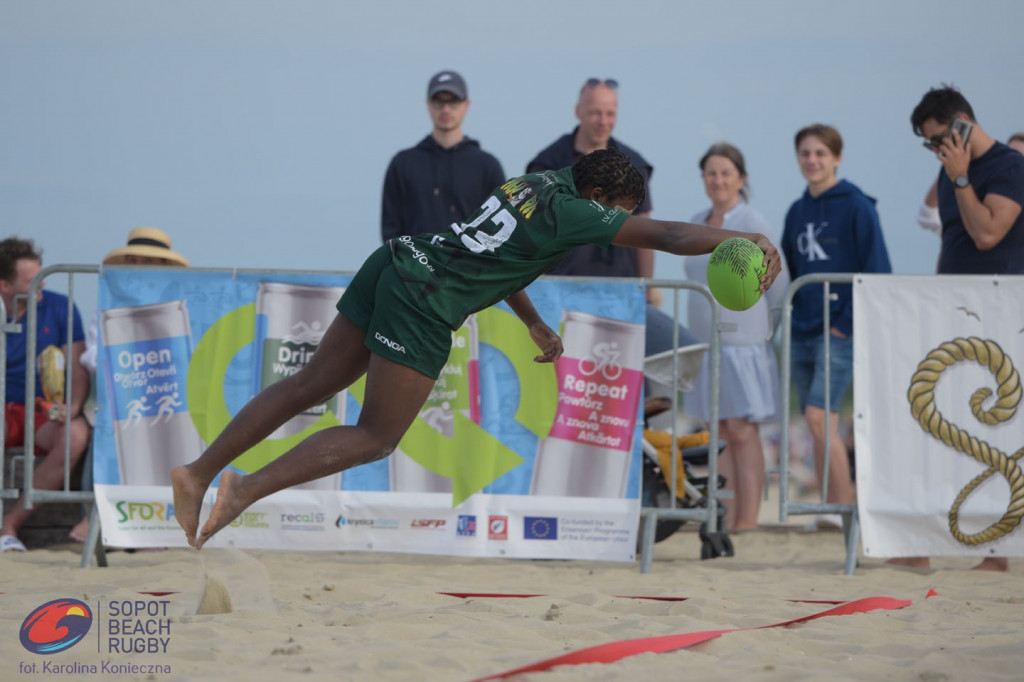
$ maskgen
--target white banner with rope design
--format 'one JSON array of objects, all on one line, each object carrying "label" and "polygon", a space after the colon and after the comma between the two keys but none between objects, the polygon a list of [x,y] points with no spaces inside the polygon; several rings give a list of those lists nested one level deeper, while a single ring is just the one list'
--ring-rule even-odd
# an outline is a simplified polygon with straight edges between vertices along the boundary
[{"label": "white banner with rope design", "polygon": [[925,556],[1024,556],[1024,460],[1024,412],[1020,372],[1024,370],[1024,276],[916,276],[858,275],[854,281],[854,426],[859,514],[865,555],[876,557]]}]

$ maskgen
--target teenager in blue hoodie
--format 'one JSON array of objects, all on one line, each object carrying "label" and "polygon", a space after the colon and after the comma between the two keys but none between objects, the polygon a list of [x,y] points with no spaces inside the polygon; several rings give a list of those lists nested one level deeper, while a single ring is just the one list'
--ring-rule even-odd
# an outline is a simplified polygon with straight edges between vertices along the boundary
[{"label": "teenager in blue hoodie", "polygon": [[[801,129],[794,137],[799,168],[807,183],[807,190],[787,211],[781,246],[792,280],[809,273],[892,272],[874,200],[849,181],[837,179],[837,170],[841,161],[842,139],[838,131],[830,126],[815,124]],[[830,369],[829,414],[826,420],[825,392],[823,284],[811,284],[799,289],[793,300],[791,351],[791,380],[814,443],[815,463],[819,481],[823,481],[825,442],[829,442],[828,502],[851,504],[856,502],[845,443],[838,433],[838,407],[852,378],[853,360],[853,306],[851,285],[829,285],[836,298],[830,304]]]}]

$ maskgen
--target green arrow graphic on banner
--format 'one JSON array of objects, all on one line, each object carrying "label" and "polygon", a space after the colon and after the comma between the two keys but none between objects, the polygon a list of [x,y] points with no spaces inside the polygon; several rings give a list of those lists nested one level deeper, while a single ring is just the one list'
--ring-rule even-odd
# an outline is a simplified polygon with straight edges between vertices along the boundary
[{"label": "green arrow graphic on banner", "polygon": [[[441,476],[451,478],[453,483],[453,507],[521,464],[523,459],[488,432],[457,410],[454,414],[454,438],[449,438],[437,432],[421,419],[416,419],[399,445],[401,450],[420,465]],[[532,362],[537,350],[524,325],[511,313],[495,308],[489,308],[477,314],[481,341],[496,347],[509,359],[516,371],[521,386],[530,386],[531,400],[521,399],[515,418],[526,428],[541,437],[545,437],[554,421],[557,404],[557,381],[552,365]],[[349,394],[362,404],[365,388],[364,379],[349,387]]]},{"label": "green arrow graphic on banner", "polygon": [[[449,438],[433,429],[422,419],[416,418],[398,446],[401,450],[420,465],[441,476],[451,478],[453,483],[452,506],[457,506],[466,499],[523,462],[522,458],[470,419],[459,412],[454,412],[454,438]],[[364,397],[365,377],[349,386],[349,394],[362,405]]]},{"label": "green arrow graphic on banner", "polygon": [[532,362],[538,351],[523,323],[513,314],[498,308],[491,307],[477,313],[481,342],[494,346],[506,356],[516,370],[520,386],[520,399],[515,420],[541,438],[546,438],[555,420],[558,397],[557,378],[552,364]]},{"label": "green arrow graphic on banner", "polygon": [[[231,416],[224,398],[223,387],[229,364],[239,351],[254,340],[255,304],[250,304],[236,309],[222,317],[207,330],[194,350],[187,377],[187,403],[192,420],[203,442],[211,443],[230,421]],[[319,430],[340,424],[336,416],[328,411],[313,423],[298,433],[279,439],[265,439],[232,462],[235,467],[246,472],[256,471]]]},{"label": "green arrow graphic on banner", "polygon": [[[400,445],[403,451],[422,466],[453,481],[453,507],[523,462],[522,458],[464,415],[456,411],[454,428],[458,438],[450,439],[434,430],[421,419],[415,420]],[[254,339],[255,305],[249,304],[226,314],[207,330],[196,346],[188,373],[188,403],[193,422],[204,442],[211,443],[232,418],[223,395],[224,379],[233,357]],[[481,340],[501,350],[512,362],[523,386],[530,386],[533,399],[520,401],[516,417],[521,424],[539,436],[545,437],[553,421],[557,404],[557,386],[553,367],[531,362],[536,352],[528,333],[515,316],[494,308],[480,312]],[[327,412],[301,432],[280,439],[265,439],[235,460],[233,465],[245,472],[256,471],[317,431],[340,424],[335,415]],[[350,396],[362,403],[366,383],[361,379],[349,388]]]}]

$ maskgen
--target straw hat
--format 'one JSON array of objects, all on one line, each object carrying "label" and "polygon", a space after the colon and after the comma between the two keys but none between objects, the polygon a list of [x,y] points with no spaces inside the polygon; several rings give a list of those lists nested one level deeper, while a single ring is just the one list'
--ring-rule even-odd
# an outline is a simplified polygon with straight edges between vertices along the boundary
[{"label": "straw hat", "polygon": [[127,246],[118,248],[111,251],[104,257],[103,264],[109,265],[126,264],[128,256],[162,258],[174,265],[188,266],[189,262],[185,257],[171,250],[171,239],[164,231],[153,227],[138,227],[131,231],[128,238]]}]

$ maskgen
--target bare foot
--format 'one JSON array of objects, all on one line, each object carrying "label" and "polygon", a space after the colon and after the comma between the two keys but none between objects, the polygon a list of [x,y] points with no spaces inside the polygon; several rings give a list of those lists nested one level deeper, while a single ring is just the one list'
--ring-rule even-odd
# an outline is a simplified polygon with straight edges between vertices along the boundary
[{"label": "bare foot", "polygon": [[84,543],[86,541],[89,529],[89,517],[85,516],[73,527],[69,533],[69,538],[76,542]]},{"label": "bare foot", "polygon": [[901,557],[889,559],[885,562],[890,565],[923,569],[930,569],[930,557]]},{"label": "bare foot", "polygon": [[198,550],[216,533],[236,518],[249,505],[240,496],[239,490],[242,486],[243,477],[232,471],[225,471],[220,474],[217,496],[209,517],[203,527],[198,538],[193,546]]},{"label": "bare foot", "polygon": [[178,466],[171,470],[170,475],[173,491],[173,498],[175,517],[179,524],[184,530],[189,545],[195,547],[196,537],[203,499],[207,486],[202,483],[190,472],[186,466]]},{"label": "bare foot", "polygon": [[1004,572],[1009,571],[1009,562],[1007,557],[986,557],[977,565],[973,567],[973,570],[984,570]]}]

